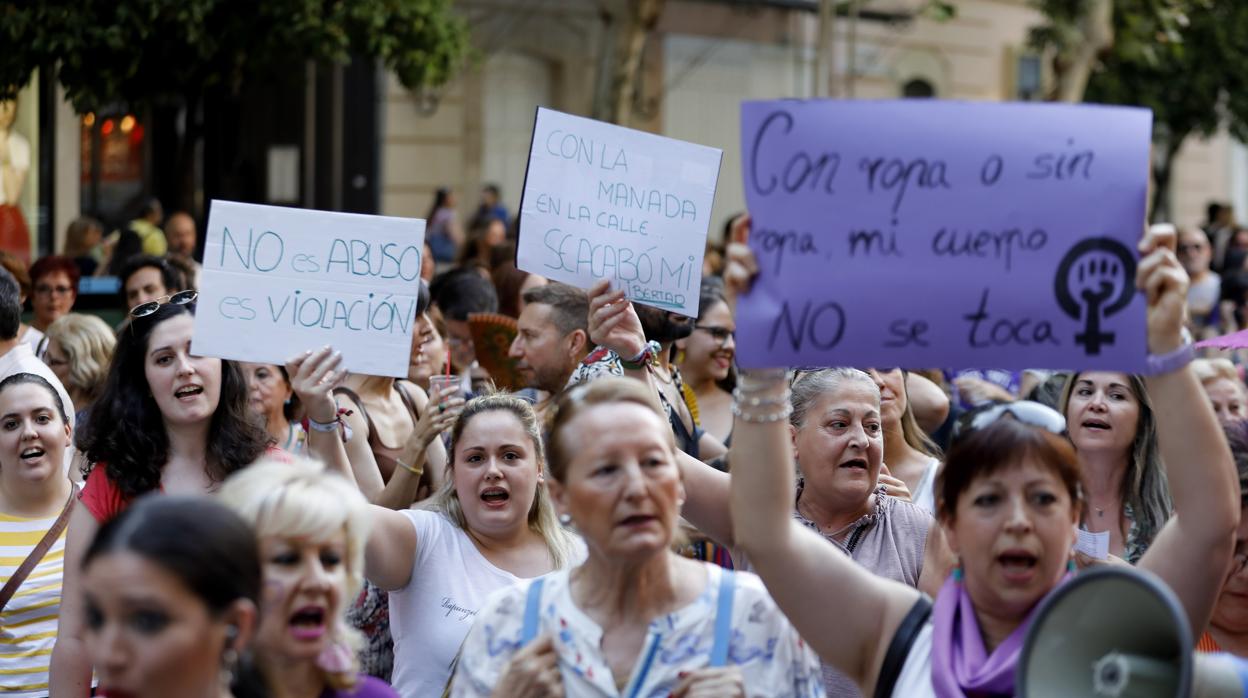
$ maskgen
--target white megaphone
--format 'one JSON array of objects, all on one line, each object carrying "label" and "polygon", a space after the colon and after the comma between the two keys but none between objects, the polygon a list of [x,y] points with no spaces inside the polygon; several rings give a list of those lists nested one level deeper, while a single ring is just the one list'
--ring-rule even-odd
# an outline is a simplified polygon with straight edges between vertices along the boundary
[{"label": "white megaphone", "polygon": [[1248,698],[1248,661],[1225,654],[1195,653],[1186,613],[1168,586],[1150,573],[1123,566],[1108,566],[1082,572],[1049,595],[1041,604],[1026,637],[1015,683],[1019,696],[1026,698],[1075,698],[1081,696],[1115,698]]}]

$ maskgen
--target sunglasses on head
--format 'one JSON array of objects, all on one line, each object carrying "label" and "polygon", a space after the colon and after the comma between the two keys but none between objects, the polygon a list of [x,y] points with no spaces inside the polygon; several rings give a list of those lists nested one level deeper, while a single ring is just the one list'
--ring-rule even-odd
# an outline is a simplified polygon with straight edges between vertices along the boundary
[{"label": "sunglasses on head", "polygon": [[132,318],[142,318],[156,313],[165,304],[185,306],[195,302],[199,293],[194,290],[187,290],[165,296],[137,305],[130,309],[129,313]]},{"label": "sunglasses on head", "polygon": [[1014,419],[1026,425],[1043,429],[1057,435],[1066,435],[1066,420],[1059,412],[1041,403],[1026,400],[992,404],[977,408],[962,415],[955,424],[952,436],[954,442],[967,437],[990,426],[1008,415]]}]

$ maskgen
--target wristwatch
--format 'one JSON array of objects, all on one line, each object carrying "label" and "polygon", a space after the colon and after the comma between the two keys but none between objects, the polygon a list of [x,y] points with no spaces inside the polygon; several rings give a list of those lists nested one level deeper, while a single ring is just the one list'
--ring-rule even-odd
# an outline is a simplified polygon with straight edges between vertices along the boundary
[{"label": "wristwatch", "polygon": [[657,341],[651,340],[646,344],[642,350],[637,356],[630,359],[620,358],[620,362],[623,368],[627,370],[640,370],[656,358],[661,350],[661,346]]}]

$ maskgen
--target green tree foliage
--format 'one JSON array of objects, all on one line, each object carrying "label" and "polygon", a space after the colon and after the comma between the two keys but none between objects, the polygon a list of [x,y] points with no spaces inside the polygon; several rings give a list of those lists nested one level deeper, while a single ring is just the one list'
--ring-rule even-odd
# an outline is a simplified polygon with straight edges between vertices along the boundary
[{"label": "green tree foliage", "polygon": [[7,49],[0,53],[0,97],[7,96],[30,79],[36,67],[54,71],[76,110],[84,112],[118,100],[135,105],[171,99],[190,99],[213,87],[235,88],[248,79],[289,68],[292,62],[304,60],[346,62],[354,55],[377,59],[410,89],[446,83],[469,50],[467,25],[450,11],[451,0],[221,0],[12,0],[0,3],[0,34]]},{"label": "green tree foliage", "polygon": [[[1165,213],[1172,159],[1189,136],[1210,136],[1224,125],[1239,140],[1248,141],[1248,43],[1248,3],[1243,0],[1114,0],[1114,43],[1094,68],[1083,100],[1088,102],[1144,106],[1153,110],[1155,127],[1153,212]],[[1082,0],[1043,0],[1037,3],[1050,22],[1032,32],[1033,44],[1053,54],[1055,71],[1060,72],[1064,58],[1079,42],[1077,19]]]}]

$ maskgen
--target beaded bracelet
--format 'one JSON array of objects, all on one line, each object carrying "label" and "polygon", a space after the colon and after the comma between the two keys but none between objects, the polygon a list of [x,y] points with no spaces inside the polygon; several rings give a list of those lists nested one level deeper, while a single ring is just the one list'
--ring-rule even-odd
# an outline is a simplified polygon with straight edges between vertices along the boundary
[{"label": "beaded bracelet", "polygon": [[732,396],[735,404],[740,404],[748,407],[769,406],[783,405],[789,403],[791,395],[789,391],[785,390],[784,394],[778,397],[752,397],[747,395],[738,388],[733,390]]},{"label": "beaded bracelet", "polygon": [[787,404],[779,410],[772,412],[760,415],[747,412],[741,409],[740,406],[734,403],[731,409],[734,416],[739,418],[746,423],[759,424],[769,424],[787,420],[791,415],[793,410],[791,404]]}]

